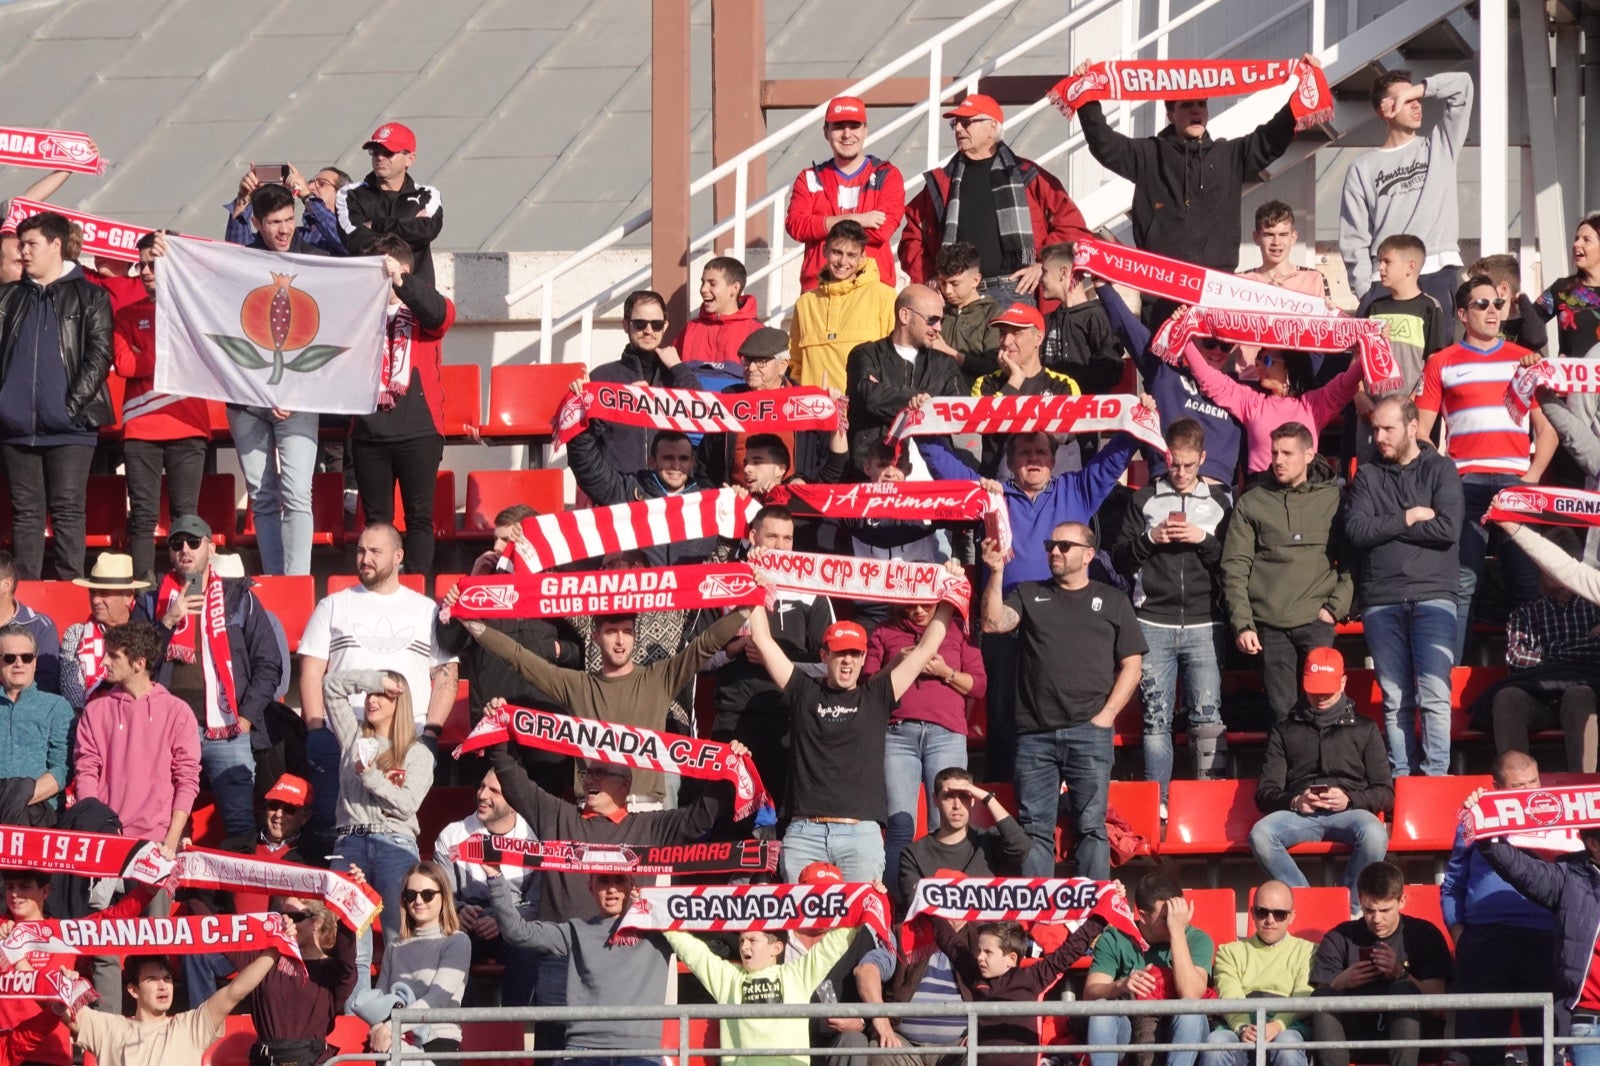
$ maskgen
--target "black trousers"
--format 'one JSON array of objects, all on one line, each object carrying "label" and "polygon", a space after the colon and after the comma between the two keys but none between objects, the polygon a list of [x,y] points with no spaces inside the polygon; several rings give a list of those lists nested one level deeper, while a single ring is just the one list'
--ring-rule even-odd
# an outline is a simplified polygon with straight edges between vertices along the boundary
[{"label": "black trousers", "polygon": [[1306,653],[1313,648],[1333,646],[1335,629],[1333,624],[1315,620],[1304,625],[1282,629],[1258,623],[1257,632],[1262,648],[1262,676],[1265,693],[1276,720],[1281,721],[1288,717],[1298,699],[1301,674]]},{"label": "black trousers", "polygon": [[14,551],[18,578],[24,580],[42,579],[47,512],[54,532],[53,553],[57,579],[70,580],[84,575],[87,480],[95,449],[92,444],[44,447],[0,445],[14,516]]},{"label": "black trousers", "polygon": [[[1324,1011],[1313,1016],[1313,1040],[1336,1042],[1378,1040],[1410,1041],[1409,1045],[1390,1048],[1387,1053],[1389,1066],[1417,1066],[1419,1050],[1415,1043],[1422,1035],[1421,1020],[1417,1013],[1389,1011],[1340,1014]],[[1332,1047],[1315,1051],[1317,1066],[1350,1066],[1352,1055],[1350,1047]],[[1417,995],[1417,988],[1410,980],[1401,980],[1385,991],[1397,995]],[[1313,996],[1348,995],[1325,987],[1315,990]],[[1377,1053],[1364,1051],[1361,1056],[1367,1061]]]},{"label": "black trousers", "polygon": [[[155,577],[155,552],[154,533],[158,522],[163,470],[166,474],[171,519],[196,513],[209,442],[206,438],[195,437],[166,441],[125,440],[124,459],[129,500],[127,531],[135,576],[153,582]],[[230,536],[234,529],[216,531]]]},{"label": "black trousers", "polygon": [[[1458,973],[1455,990],[1464,993],[1534,992],[1553,991],[1552,978],[1557,966],[1552,931],[1510,926],[1466,924],[1457,945]],[[1511,1010],[1464,1010],[1456,1012],[1456,1034],[1462,1038],[1510,1037]],[[1505,1047],[1478,1047],[1462,1048],[1472,1066],[1497,1066],[1505,1059]],[[1536,1041],[1543,1031],[1542,1012],[1534,1008],[1519,1012],[1521,1036]]]},{"label": "black trousers", "polygon": [[398,483],[407,528],[403,536],[405,572],[432,575],[435,546],[432,512],[436,478],[442,459],[444,443],[442,436],[434,435],[400,441],[378,441],[356,438],[352,448],[356,481],[367,520],[371,522],[394,522],[394,490]]}]

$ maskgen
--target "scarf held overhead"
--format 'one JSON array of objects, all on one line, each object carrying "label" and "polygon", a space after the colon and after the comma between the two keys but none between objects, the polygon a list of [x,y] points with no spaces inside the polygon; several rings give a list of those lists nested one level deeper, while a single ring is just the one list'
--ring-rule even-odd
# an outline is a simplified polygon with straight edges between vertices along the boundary
[{"label": "scarf held overhead", "polygon": [[795,387],[727,394],[713,392],[588,381],[579,393],[569,393],[559,407],[555,422],[555,440],[562,445],[588,426],[590,419],[599,416],[604,422],[689,433],[834,431],[840,418],[839,405],[825,388]]},{"label": "scarf held overhead", "polygon": [[18,224],[27,218],[45,212],[55,213],[78,225],[82,233],[82,254],[128,262],[138,262],[137,242],[152,230],[105,218],[65,209],[59,206],[18,197],[12,199],[0,234],[14,234]]},{"label": "scarf held overhead", "polygon": [[177,855],[175,871],[179,887],[234,892],[264,892],[276,896],[320,899],[349,927],[358,933],[363,932],[381,910],[381,898],[371,886],[357,883],[344,874],[331,870],[290,863],[268,861],[244,854],[189,847]]},{"label": "scarf held overhead", "polygon": [[1166,448],[1156,412],[1145,407],[1136,396],[1111,394],[1076,396],[991,396],[979,398],[939,397],[927,400],[921,408],[907,407],[898,414],[888,430],[887,443],[896,444],[913,436],[941,436],[954,434],[1007,435],[1025,432],[1064,434],[1111,432],[1122,431],[1165,454]]},{"label": "scarf held overhead", "polygon": [[987,536],[1000,542],[1003,552],[1011,549],[1009,513],[1001,493],[992,493],[970,481],[922,481],[914,482],[869,482],[844,485],[795,483],[785,486],[788,494],[787,507],[794,513],[838,520],[962,522],[984,520]]},{"label": "scarf held overhead", "polygon": [[1231,343],[1309,352],[1336,353],[1356,348],[1362,360],[1363,378],[1373,396],[1403,389],[1404,380],[1390,345],[1387,324],[1379,320],[1336,316],[1309,316],[1201,307],[1182,307],[1159,328],[1150,345],[1151,352],[1174,366],[1181,366],[1185,346],[1197,336],[1207,336]]},{"label": "scarf held overhead", "polygon": [[593,508],[553,513],[526,518],[522,523],[523,535],[506,548],[528,573],[537,573],[580,560],[619,552],[653,547],[713,536],[735,539],[744,537],[748,520],[761,506],[730,487]]},{"label": "scarf held overhead", "polygon": [[1509,521],[1522,523],[1590,528],[1600,527],[1600,491],[1520,485],[1499,490],[1484,517],[1486,521]]},{"label": "scarf held overhead", "polygon": [[1120,930],[1143,950],[1147,946],[1125,899],[1112,883],[1080,878],[921,878],[908,904],[901,946],[907,957],[916,961],[930,954],[935,945],[926,917],[933,916],[952,921],[975,922],[1016,921],[1066,924],[1072,931],[1093,914],[1104,918],[1108,926]]},{"label": "scarf held overhead", "polygon": [[117,835],[8,825],[0,828],[0,869],[15,869],[98,878],[129,878],[148,885],[161,886],[172,875],[173,863],[162,855],[158,844]]},{"label": "scarf held overhead", "polygon": [[890,905],[886,896],[872,885],[864,883],[643,887],[617,927],[621,931],[649,932],[674,930],[692,932],[755,931],[774,932],[867,926],[881,945],[892,949]]},{"label": "scarf held overhead", "polygon": [[0,127],[0,164],[99,175],[105,173],[105,165],[92,138],[82,132],[8,127]]},{"label": "scarf held overhead", "polygon": [[766,549],[751,564],[769,578],[776,593],[815,595],[863,601],[900,604],[948,602],[959,615],[968,618],[972,588],[967,578],[953,574],[941,564],[924,563]]},{"label": "scarf held overhead", "polygon": [[1462,812],[1462,824],[1465,836],[1470,840],[1502,837],[1514,838],[1524,834],[1541,834],[1553,831],[1574,831],[1600,827],[1600,785],[1577,785],[1565,787],[1545,787],[1517,790],[1486,790],[1471,809]]},{"label": "scarf held overhead", "polygon": [[1583,358],[1546,358],[1518,370],[1507,387],[1505,402],[1508,411],[1519,424],[1525,423],[1537,389],[1544,388],[1563,394],[1600,392],[1600,365]]},{"label": "scarf held overhead", "polygon": [[283,957],[301,963],[301,953],[284,917],[276,913],[193,915],[183,917],[87,918],[17,923],[0,944],[0,972],[8,972],[32,952],[42,951],[53,954],[130,956],[144,954],[209,954],[231,952],[259,952],[275,947]]},{"label": "scarf held overhead", "polygon": [[59,1002],[66,1006],[68,1015],[101,998],[88,981],[69,969],[58,967],[53,969],[15,969],[0,975],[0,1000],[42,1000]]},{"label": "scarf held overhead", "polygon": [[748,564],[730,563],[619,570],[550,573],[509,577],[465,577],[458,582],[459,597],[450,609],[452,618],[501,619],[631,614],[647,611],[737,607],[762,603],[765,597]]},{"label": "scarf held overhead", "polygon": [[[672,845],[631,845],[565,841],[533,840],[495,836],[490,839],[497,854],[496,861],[506,866],[562,873],[619,873],[651,875],[740,873],[745,874],[770,873],[776,870],[781,845],[778,841],[757,839]],[[456,861],[477,864],[485,863],[485,835],[477,834],[456,845],[451,854]]]},{"label": "scarf held overhead", "polygon": [[1156,297],[1185,305],[1325,317],[1332,317],[1325,299],[1123,245],[1086,238],[1075,241],[1074,271],[1091,274],[1109,283],[1127,286]]},{"label": "scarf held overhead", "polygon": [[1289,101],[1297,132],[1333,120],[1333,97],[1322,68],[1301,58],[1289,60],[1131,60],[1094,63],[1081,75],[1068,75],[1051,89],[1047,98],[1069,119],[1084,103],[1104,101],[1163,101],[1179,99],[1203,99],[1251,93],[1290,82],[1296,83]]},{"label": "scarf held overhead", "polygon": [[[233,659],[227,632],[227,621],[223,583],[213,567],[207,569],[201,612],[188,614],[173,632],[168,644],[167,659],[187,665],[200,665],[203,673],[205,696],[205,735],[207,739],[232,739],[240,734],[236,685],[233,670]],[[175,572],[165,576],[156,598],[164,614],[185,594]],[[200,653],[200,640],[204,642],[204,654]]]},{"label": "scarf held overhead", "polygon": [[575,717],[507,704],[498,711],[487,714],[454,751],[455,757],[514,739],[521,745],[602,762],[677,774],[704,780],[727,781],[735,788],[735,820],[742,820],[770,802],[749,755],[735,755],[727,744],[623,724]]}]

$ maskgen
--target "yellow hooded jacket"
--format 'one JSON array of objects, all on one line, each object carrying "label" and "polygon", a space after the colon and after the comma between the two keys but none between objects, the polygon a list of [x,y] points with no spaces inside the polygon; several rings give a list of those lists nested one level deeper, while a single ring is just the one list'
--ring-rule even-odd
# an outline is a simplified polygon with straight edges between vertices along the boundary
[{"label": "yellow hooded jacket", "polygon": [[831,281],[825,270],[817,288],[801,295],[795,306],[790,333],[791,373],[798,385],[832,388],[844,392],[847,386],[846,361],[851,350],[859,344],[883,339],[894,331],[896,290],[881,280],[876,262],[868,257],[855,277],[844,281]]}]

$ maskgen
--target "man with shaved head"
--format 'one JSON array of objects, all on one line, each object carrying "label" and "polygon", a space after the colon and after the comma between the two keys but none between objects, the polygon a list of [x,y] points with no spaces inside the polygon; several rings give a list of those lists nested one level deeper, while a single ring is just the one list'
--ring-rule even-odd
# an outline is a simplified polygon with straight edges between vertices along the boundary
[{"label": "man with shaved head", "polygon": [[[1552,982],[1554,916],[1508,883],[1458,829],[1440,891],[1442,916],[1456,946],[1458,973],[1455,991],[1466,993],[1555,992]],[[1541,784],[1538,764],[1523,751],[1505,751],[1491,765],[1495,789],[1537,788]],[[1510,1010],[1458,1011],[1455,1030],[1460,1038],[1509,1036],[1511,1016]],[[1505,1053],[1502,1047],[1465,1047],[1470,1066],[1488,1066],[1499,1063]],[[1542,1013],[1536,1009],[1521,1011],[1521,1034],[1534,1039],[1542,1030]],[[1577,847],[1569,837],[1569,843],[1555,842],[1552,852]]]},{"label": "man with shaved head", "polygon": [[944,309],[944,298],[927,285],[913,284],[900,291],[895,302],[895,327],[887,337],[853,347],[847,358],[847,392],[850,403],[850,453],[854,469],[864,472],[872,443],[883,440],[888,426],[915,395],[952,396],[963,393],[958,361],[947,352],[930,346],[940,343]]},{"label": "man with shaved head", "polygon": [[[1315,943],[1290,934],[1295,914],[1294,890],[1281,880],[1267,880],[1256,889],[1250,913],[1256,931],[1250,938],[1221,945],[1214,958],[1213,979],[1220,999],[1236,999],[1265,996],[1287,997],[1311,995],[1310,970]],[[1265,1029],[1258,1029],[1252,1014],[1228,1014],[1206,1042],[1217,1047],[1200,1054],[1199,1066],[1243,1066],[1254,1055],[1242,1047],[1260,1040],[1271,1044],[1269,1055],[1272,1066],[1306,1066],[1307,1053],[1297,1046],[1307,1037],[1306,1025],[1293,1012],[1276,1012],[1270,1015]]]}]

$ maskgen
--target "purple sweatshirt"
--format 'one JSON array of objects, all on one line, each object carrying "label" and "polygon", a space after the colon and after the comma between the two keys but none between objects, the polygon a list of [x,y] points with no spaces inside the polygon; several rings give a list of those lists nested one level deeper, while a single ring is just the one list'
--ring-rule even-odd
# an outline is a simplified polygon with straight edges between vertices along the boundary
[{"label": "purple sweatshirt", "polygon": [[1248,472],[1253,474],[1271,467],[1271,433],[1286,423],[1297,420],[1310,430],[1315,451],[1319,431],[1351,402],[1361,383],[1362,367],[1360,358],[1352,358],[1351,365],[1345,372],[1319,388],[1297,397],[1273,396],[1234,379],[1212,367],[1192,342],[1185,349],[1187,365],[1204,394],[1243,424],[1248,448]]},{"label": "purple sweatshirt", "polygon": [[77,728],[75,756],[75,789],[78,800],[97,798],[112,808],[122,821],[123,835],[161,842],[166,836],[175,810],[191,812],[199,791],[201,746],[197,718],[190,706],[157,682],[143,699],[136,699],[120,686],[88,702]]}]

